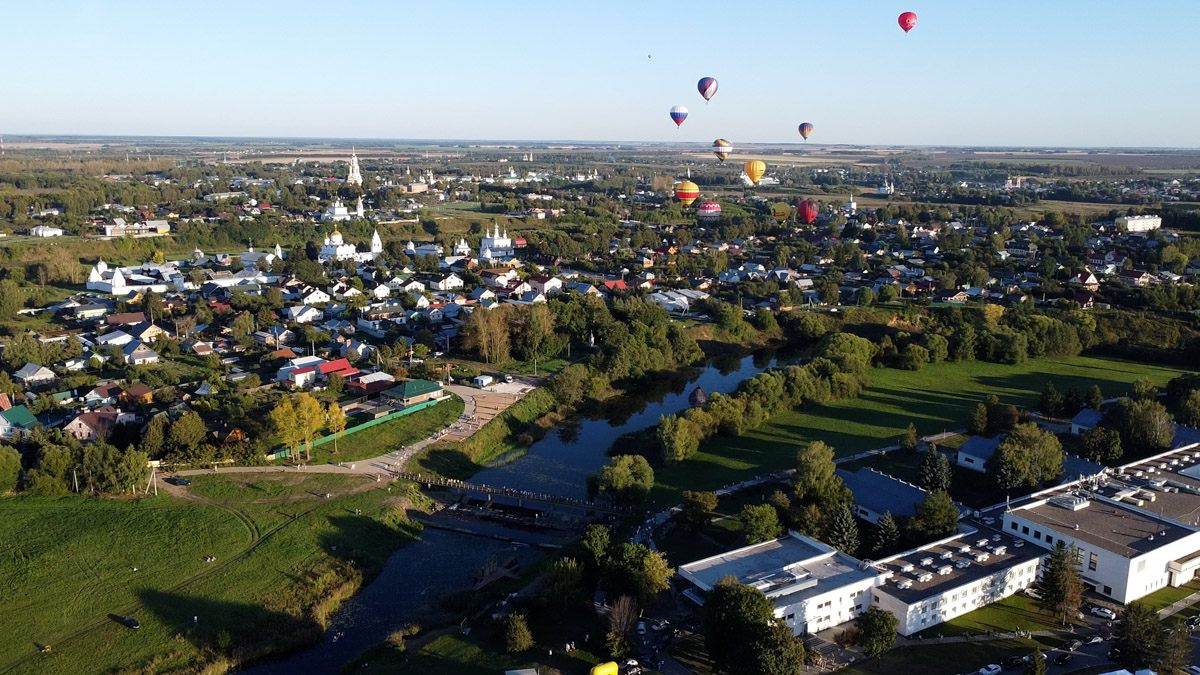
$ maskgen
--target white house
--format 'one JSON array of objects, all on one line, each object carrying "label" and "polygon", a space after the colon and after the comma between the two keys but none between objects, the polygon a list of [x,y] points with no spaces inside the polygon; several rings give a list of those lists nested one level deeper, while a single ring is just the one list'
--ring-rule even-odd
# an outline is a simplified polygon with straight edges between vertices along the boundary
[{"label": "white house", "polygon": [[31,363],[27,363],[13,373],[13,379],[28,386],[36,386],[46,384],[53,381],[56,378],[54,372],[48,368]]},{"label": "white house", "polygon": [[956,456],[957,465],[979,472],[986,472],[985,463],[994,453],[999,444],[1005,436],[1001,434],[992,439],[980,436],[974,436],[968,439],[958,450]]},{"label": "white house", "polygon": [[795,635],[813,633],[851,621],[871,605],[873,588],[883,583],[884,577],[878,570],[865,566],[861,562],[814,539],[791,531],[786,537],[745,547],[678,567],[679,575],[696,587],[685,591],[686,596],[702,604],[704,595],[726,576],[733,576],[741,583],[753,586],[763,592],[774,606],[775,617],[783,619]]},{"label": "white house", "polygon": [[438,290],[447,291],[463,288],[464,282],[456,273],[450,273],[432,283],[432,287]]},{"label": "white house", "polygon": [[306,288],[300,297],[305,305],[313,305],[331,302],[332,298],[328,293],[316,288]]},{"label": "white house", "polygon": [[287,321],[305,324],[321,320],[324,315],[322,311],[313,307],[306,305],[288,307],[284,309],[284,314]]},{"label": "white house", "polygon": [[42,225],[38,225],[29,230],[29,234],[32,236],[45,238],[63,236],[65,231],[59,228]]}]

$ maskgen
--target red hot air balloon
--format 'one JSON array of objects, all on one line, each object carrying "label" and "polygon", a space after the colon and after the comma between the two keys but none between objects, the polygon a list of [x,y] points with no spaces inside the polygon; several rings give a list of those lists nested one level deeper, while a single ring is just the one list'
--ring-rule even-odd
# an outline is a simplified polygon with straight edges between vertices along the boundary
[{"label": "red hot air balloon", "polygon": [[705,201],[698,207],[698,215],[701,220],[714,220],[720,216],[721,212],[721,206],[716,201]]},{"label": "red hot air balloon", "polygon": [[899,26],[903,29],[906,34],[914,28],[917,23],[918,18],[915,12],[908,11],[901,14],[898,18]]},{"label": "red hot air balloon", "polygon": [[818,204],[812,200],[806,200],[799,203],[797,210],[798,217],[804,224],[811,224],[816,218],[819,212]]}]

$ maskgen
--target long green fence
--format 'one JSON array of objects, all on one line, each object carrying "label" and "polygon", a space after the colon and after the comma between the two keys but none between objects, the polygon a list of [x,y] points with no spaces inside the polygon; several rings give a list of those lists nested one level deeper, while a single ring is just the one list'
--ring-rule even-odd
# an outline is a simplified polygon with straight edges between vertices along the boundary
[{"label": "long green fence", "polygon": [[[348,436],[372,427],[416,412],[433,406],[450,397],[445,397],[440,399],[433,399],[413,405],[352,427],[346,428],[342,436]],[[289,457],[293,450],[289,448],[281,448],[272,453],[267,455],[267,459],[271,460]],[[316,447],[333,441],[335,435],[329,434],[313,441],[312,446]]]}]

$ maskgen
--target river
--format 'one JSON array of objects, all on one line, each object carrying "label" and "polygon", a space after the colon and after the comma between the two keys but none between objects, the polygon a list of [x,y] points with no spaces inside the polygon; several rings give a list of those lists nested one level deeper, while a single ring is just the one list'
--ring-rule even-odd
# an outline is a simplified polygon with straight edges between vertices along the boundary
[{"label": "river", "polygon": [[[243,672],[254,675],[299,675],[335,673],[364,650],[383,641],[394,630],[438,610],[440,595],[470,587],[474,574],[488,559],[515,556],[523,566],[541,558],[541,551],[485,538],[426,528],[417,541],[398,550],[389,559],[380,575],[347,603],[333,616],[325,641],[288,659],[255,667]],[[663,377],[635,393],[609,401],[590,418],[577,417],[567,420],[510,462],[477,473],[471,482],[582,498],[586,496],[586,479],[608,461],[608,450],[620,435],[654,426],[661,416],[688,409],[690,393],[699,385],[707,394],[733,392],[741,382],[770,367],[775,361],[774,350],[762,350],[750,355],[716,358],[705,365]],[[346,635],[335,642],[329,637],[340,631]]]},{"label": "river", "polygon": [[474,483],[580,498],[587,498],[586,482],[589,475],[597,472],[609,459],[608,452],[614,441],[623,434],[648,428],[658,423],[659,417],[688,409],[690,393],[699,385],[707,394],[735,391],[739,383],[770,367],[775,361],[774,350],[763,350],[747,356],[715,359],[702,368],[689,369],[673,376],[667,376],[642,391],[614,399],[590,419],[577,417],[566,421],[531,446],[517,459],[479,472],[470,479]]}]

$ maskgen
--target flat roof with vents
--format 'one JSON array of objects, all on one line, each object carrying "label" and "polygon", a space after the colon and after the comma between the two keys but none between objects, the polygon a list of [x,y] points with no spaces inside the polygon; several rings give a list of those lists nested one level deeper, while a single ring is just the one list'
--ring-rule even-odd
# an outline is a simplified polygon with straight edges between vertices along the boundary
[{"label": "flat roof with vents", "polygon": [[1013,511],[1013,515],[1045,528],[1126,557],[1133,557],[1156,549],[1179,540],[1195,532],[1170,520],[1153,515],[1148,512],[1105,499],[1095,499],[1085,508],[1075,511],[1070,511],[1048,501]]}]

